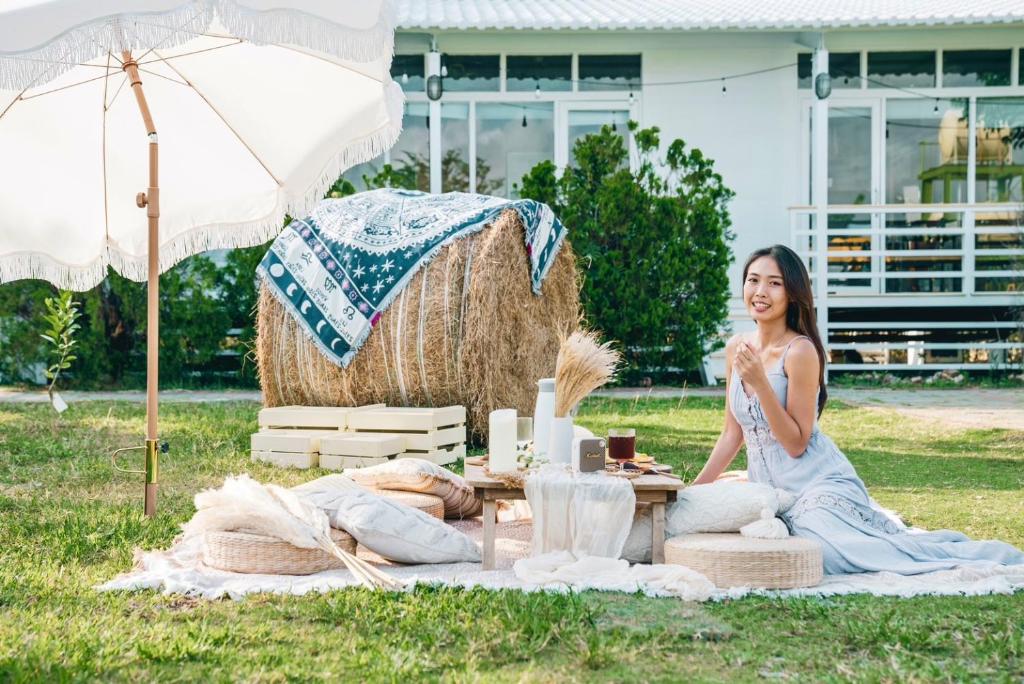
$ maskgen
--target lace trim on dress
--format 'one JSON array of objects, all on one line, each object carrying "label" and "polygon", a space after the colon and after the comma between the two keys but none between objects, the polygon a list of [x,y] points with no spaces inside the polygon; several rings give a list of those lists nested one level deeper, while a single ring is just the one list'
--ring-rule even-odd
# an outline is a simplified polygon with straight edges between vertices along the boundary
[{"label": "lace trim on dress", "polygon": [[837,509],[845,514],[858,520],[878,531],[888,534],[897,534],[904,531],[898,526],[879,512],[859,506],[844,497],[833,494],[820,494],[803,498],[784,514],[785,518],[795,521],[810,510],[816,508],[830,508]]}]

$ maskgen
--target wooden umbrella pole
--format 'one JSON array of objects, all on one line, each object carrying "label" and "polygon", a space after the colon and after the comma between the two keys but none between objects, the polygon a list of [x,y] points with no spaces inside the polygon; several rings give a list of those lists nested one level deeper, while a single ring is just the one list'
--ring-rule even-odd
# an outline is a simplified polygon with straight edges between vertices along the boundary
[{"label": "wooden umbrella pole", "polygon": [[142,86],[137,62],[133,59],[130,51],[122,51],[123,69],[127,75],[140,111],[149,141],[149,184],[146,192],[137,194],[136,203],[141,208],[146,208],[148,220],[148,278],[147,301],[147,396],[146,400],[147,426],[145,445],[145,482],[144,511],[146,516],[152,517],[156,511],[158,479],[158,410],[159,290],[159,196],[158,173],[158,138]]}]

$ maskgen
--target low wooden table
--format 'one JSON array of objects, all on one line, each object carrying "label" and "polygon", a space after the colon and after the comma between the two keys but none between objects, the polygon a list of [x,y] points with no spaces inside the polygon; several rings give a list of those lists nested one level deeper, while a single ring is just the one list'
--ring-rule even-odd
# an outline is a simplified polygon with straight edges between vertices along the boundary
[{"label": "low wooden table", "polygon": [[[474,493],[483,503],[483,570],[494,569],[495,559],[496,504],[498,500],[526,499],[524,489],[512,487],[501,481],[486,475],[482,466],[466,464],[464,477],[468,484],[474,488]],[[637,502],[646,502],[652,504],[652,563],[664,563],[665,526],[665,504],[676,500],[676,492],[684,488],[684,483],[678,478],[654,474],[647,474],[628,480],[634,488]]]}]

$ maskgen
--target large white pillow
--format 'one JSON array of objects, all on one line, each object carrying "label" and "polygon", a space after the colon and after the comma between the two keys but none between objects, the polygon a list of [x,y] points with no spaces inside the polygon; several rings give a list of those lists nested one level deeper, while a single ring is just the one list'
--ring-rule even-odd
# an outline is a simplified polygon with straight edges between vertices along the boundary
[{"label": "large white pillow", "polygon": [[[794,502],[793,496],[784,490],[772,488],[768,485],[743,481],[719,481],[706,485],[695,485],[678,492],[677,501],[666,506],[666,537],[702,532],[737,532],[745,526],[761,519],[763,509],[767,509],[776,515],[788,509]],[[652,520],[650,507],[637,508],[631,529],[624,545],[621,557],[632,562],[651,562]]]},{"label": "large white pillow", "polygon": [[480,562],[480,551],[476,544],[464,533],[424,512],[367,491],[344,476],[330,475],[293,488],[295,492],[324,511],[333,527],[345,530],[365,547],[385,558],[393,561],[412,564],[433,563]]},{"label": "large white pillow", "polygon": [[675,503],[667,507],[666,530],[668,536],[705,532],[737,532],[744,526],[761,518],[761,510],[767,508],[776,514],[792,505],[793,497],[785,491],[760,483],[737,481],[719,481],[708,484],[691,486],[679,492]]},{"label": "large white pillow", "polygon": [[342,498],[334,512],[329,514],[333,524],[349,533],[360,543],[387,559],[409,564],[430,563],[478,562],[481,558],[479,549],[470,538],[450,525],[424,512],[368,492],[356,492]]},{"label": "large white pillow", "polygon": [[442,467],[423,459],[404,458],[365,468],[346,469],[343,474],[356,482],[366,487],[431,494],[443,499],[446,518],[462,518],[480,515],[482,511],[482,501],[476,498],[474,491],[462,477]]}]

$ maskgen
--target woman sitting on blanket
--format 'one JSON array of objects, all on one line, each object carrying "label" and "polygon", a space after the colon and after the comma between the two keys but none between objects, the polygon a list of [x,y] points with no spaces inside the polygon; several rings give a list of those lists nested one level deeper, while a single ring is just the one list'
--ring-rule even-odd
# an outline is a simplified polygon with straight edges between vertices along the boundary
[{"label": "woman sitting on blanket", "polygon": [[908,575],[985,562],[1024,564],[1024,553],[1000,541],[973,541],[961,533],[945,530],[925,533],[911,530],[885,512],[873,500],[847,458],[816,424],[828,396],[824,382],[825,351],[816,326],[809,276],[800,258],[786,246],[777,245],[753,252],[743,268],[743,302],[758,328],[752,335],[734,335],[726,347],[727,397],[724,428],[707,462],[694,484],[712,483],[734,459],[740,447],[746,443],[749,480],[785,489],[796,497],[796,503],[781,516],[794,535],[813,539],[822,544],[826,574],[885,571]]}]

